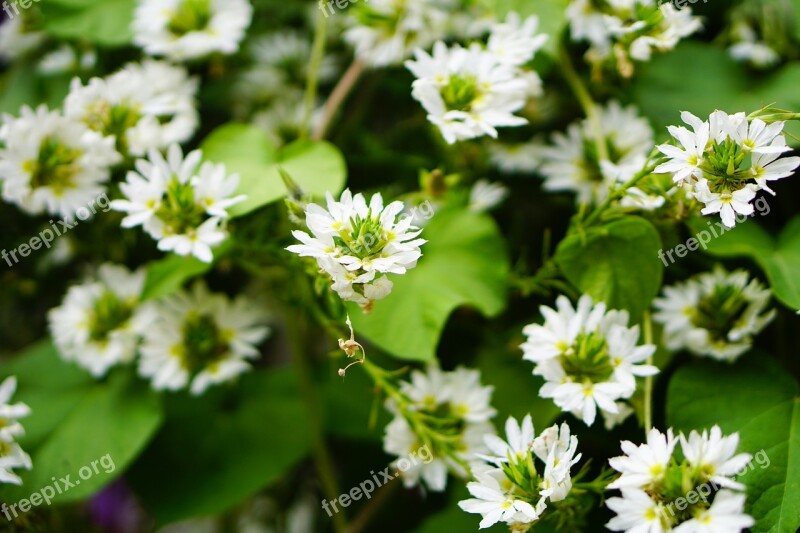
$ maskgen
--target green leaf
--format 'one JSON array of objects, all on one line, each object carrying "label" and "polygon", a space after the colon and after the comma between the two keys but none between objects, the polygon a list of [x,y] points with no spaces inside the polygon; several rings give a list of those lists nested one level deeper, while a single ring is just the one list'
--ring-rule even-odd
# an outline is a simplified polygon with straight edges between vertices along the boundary
[{"label": "green leaf", "polygon": [[[707,253],[719,257],[748,257],[755,261],[763,270],[769,281],[773,292],[778,299],[792,309],[800,309],[800,271],[800,215],[791,220],[776,239],[754,221],[749,220],[721,234],[721,228],[715,228],[718,234],[717,238],[711,239],[707,247]],[[703,231],[711,231],[707,224],[695,219],[690,225],[696,235]]]},{"label": "green leaf", "polygon": [[667,423],[677,430],[687,432],[692,429],[703,429],[718,424],[725,433],[739,432],[741,439],[739,449],[755,456],[747,471],[739,480],[747,486],[748,497],[746,510],[757,520],[753,532],[795,533],[800,526],[800,396],[800,388],[794,379],[768,357],[761,356],[742,360],[733,365],[703,361],[679,369],[670,381],[667,400]]},{"label": "green leaf", "polygon": [[295,379],[289,369],[253,372],[245,375],[237,384],[213,388],[198,398],[182,394],[171,396],[167,405],[168,417],[163,429],[130,472],[129,478],[143,503],[162,524],[194,516],[214,515],[225,511],[250,495],[274,482],[308,452],[310,446],[306,415],[298,394]]},{"label": "green leaf", "polygon": [[0,501],[15,502],[53,484],[52,478],[60,479],[68,476],[76,485],[52,500],[60,504],[81,500],[95,493],[121,474],[144,447],[161,423],[162,413],[158,397],[146,385],[126,369],[117,369],[103,382],[96,383],[82,370],[61,360],[52,344],[40,344],[28,351],[3,368],[3,377],[17,375],[19,389],[13,400],[27,403],[32,409],[31,415],[22,421],[27,433],[18,442],[31,456],[34,469],[17,471],[23,480],[23,486],[3,485],[0,489]]},{"label": "green leaf", "polygon": [[62,103],[69,90],[69,78],[65,76],[48,77],[44,79],[37,76],[35,71],[26,65],[21,64],[5,73],[0,84],[0,113],[8,113],[15,116],[19,115],[20,109],[24,104],[34,108],[40,104],[45,103],[49,105],[51,109],[59,107]]},{"label": "green leaf", "polygon": [[[147,267],[147,273],[142,295],[142,300],[157,299],[171,294],[183,286],[186,281],[203,274],[211,269],[212,264],[203,262],[193,257],[171,255],[163,259],[149,263]],[[214,250],[215,255],[219,253],[219,248]]]},{"label": "green leaf", "polygon": [[765,105],[773,103],[782,108],[793,109],[800,107],[800,93],[796,90],[800,82],[800,63],[790,63],[772,74],[761,74],[754,76],[742,65],[734,61],[723,48],[713,44],[686,40],[670,53],[656,55],[651,62],[641,64],[633,86],[633,97],[642,113],[651,119],[659,135],[666,135],[666,126],[681,124],[680,111],[689,111],[701,117],[705,117],[717,108],[730,113],[744,111],[749,113]]},{"label": "green leaf", "polygon": [[403,275],[389,276],[395,285],[387,298],[376,302],[371,313],[365,314],[355,305],[349,306],[349,313],[356,331],[384,350],[402,359],[429,361],[434,359],[439,338],[449,316],[458,307],[467,305],[474,307],[489,317],[498,315],[504,309],[509,261],[502,236],[493,220],[489,216],[460,210],[439,211],[424,229],[421,236],[429,241],[422,246],[423,255],[417,266]]},{"label": "green leaf", "polygon": [[115,47],[129,44],[133,37],[131,26],[136,0],[48,0],[41,3],[44,27],[47,32],[58,38],[67,39],[77,39],[94,43],[103,46]]},{"label": "green leaf", "polygon": [[297,141],[277,151],[264,132],[254,126],[233,123],[224,125],[210,134],[202,144],[204,156],[207,160],[226,164],[227,169],[240,175],[240,184],[237,194],[246,194],[248,199],[229,210],[233,217],[242,216],[265,205],[283,198],[286,194],[286,188],[277,169],[284,168],[304,191],[313,195],[324,196],[327,191],[336,194],[342,190],[346,180],[346,168],[343,156],[336,147],[326,142]]},{"label": "green leaf", "polygon": [[658,255],[661,245],[660,237],[656,229],[647,221],[639,217],[625,216],[602,225],[589,228],[585,233],[569,236],[561,242],[556,251],[555,260],[565,277],[580,290],[596,300],[605,301],[611,309],[627,309],[636,321],[648,307],[660,288],[663,274],[663,265]]}]

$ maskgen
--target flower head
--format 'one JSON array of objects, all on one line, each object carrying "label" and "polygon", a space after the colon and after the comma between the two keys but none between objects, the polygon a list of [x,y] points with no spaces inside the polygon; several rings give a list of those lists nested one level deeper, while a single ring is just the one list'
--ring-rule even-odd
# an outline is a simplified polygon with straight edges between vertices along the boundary
[{"label": "flower head", "polygon": [[718,266],[712,272],[702,273],[681,283],[665,287],[662,296],[654,301],[655,313],[653,318],[664,326],[664,337],[666,346],[673,350],[687,349],[696,355],[707,356],[720,360],[732,361],[739,357],[751,347],[753,339],[775,316],[776,310],[766,311],[772,293],[756,279],[751,279],[746,271],[727,272]]},{"label": "flower head", "polygon": [[154,303],[150,311],[155,319],[140,332],[144,340],[140,349],[139,374],[151,379],[154,390],[177,390],[189,387],[192,394],[201,395],[209,386],[227,381],[250,369],[249,361],[260,356],[256,346],[268,335],[269,329],[263,325],[263,317],[243,296],[231,301],[224,295],[210,293],[203,284],[197,282],[191,292],[181,291]]},{"label": "flower head", "polygon": [[628,314],[624,311],[607,311],[604,303],[593,304],[591,297],[583,295],[574,308],[566,297],[558,296],[555,309],[543,306],[539,309],[546,320],[543,325],[533,324],[526,326],[522,331],[528,338],[522,346],[525,359],[535,363],[534,374],[542,376],[547,381],[540,391],[543,398],[552,398],[559,407],[583,419],[588,426],[594,423],[598,409],[613,416],[620,412],[616,400],[630,398],[636,387],[635,377],[653,375],[659,371],[656,367],[644,363],[655,350],[655,346],[647,345],[637,346],[639,335],[638,326],[628,328]]},{"label": "flower head", "polygon": [[286,249],[301,256],[315,258],[320,269],[331,278],[333,290],[344,300],[353,301],[368,309],[372,301],[381,299],[389,294],[392,284],[385,274],[403,274],[415,266],[422,254],[419,247],[427,241],[418,237],[422,231],[411,225],[411,217],[400,215],[404,203],[397,201],[385,206],[380,194],[373,195],[368,205],[362,193],[354,195],[346,189],[337,202],[329,193],[327,197],[327,209],[312,203],[307,206],[305,222],[312,235],[298,229],[292,233],[302,244],[291,245]]},{"label": "flower head", "polygon": [[0,385],[0,483],[22,484],[22,480],[13,472],[14,468],[32,469],[31,458],[25,453],[15,441],[15,438],[24,435],[24,429],[18,420],[27,416],[32,412],[26,404],[20,403],[11,404],[11,398],[16,391],[17,383],[16,378],[12,376],[5,379]]}]

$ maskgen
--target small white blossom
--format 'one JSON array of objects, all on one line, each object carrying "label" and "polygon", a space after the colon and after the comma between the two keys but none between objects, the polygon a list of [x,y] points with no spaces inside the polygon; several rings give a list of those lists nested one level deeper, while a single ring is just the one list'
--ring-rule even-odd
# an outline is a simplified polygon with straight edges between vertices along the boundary
[{"label": "small white blossom", "polygon": [[22,57],[38,48],[44,43],[47,37],[45,32],[29,27],[30,23],[27,21],[24,12],[20,15],[6,19],[0,26],[0,61],[7,61],[16,59]]},{"label": "small white blossom", "polygon": [[481,212],[490,210],[504,201],[509,194],[509,190],[503,185],[496,182],[492,183],[487,180],[478,180],[470,190],[469,209],[476,212]]},{"label": "small white blossom", "polygon": [[206,161],[201,164],[202,154],[199,150],[193,151],[184,157],[179,145],[173,144],[169,148],[166,160],[157,150],[150,150],[148,160],[140,159],[135,162],[136,171],[129,171],[126,182],[119,186],[126,199],[112,201],[111,208],[128,213],[122,222],[122,227],[128,228],[140,225],[153,239],[158,240],[158,248],[163,251],[173,251],[179,255],[193,255],[205,262],[212,262],[213,256],[212,249],[226,239],[228,234],[224,226],[229,208],[245,199],[243,195],[233,196],[238,186],[239,178],[237,174],[228,175],[224,164],[216,164]]},{"label": "small white blossom", "polygon": [[12,469],[19,468],[31,469],[32,465],[30,458],[15,441],[15,438],[24,435],[24,429],[18,419],[28,416],[32,410],[22,402],[11,404],[11,398],[16,391],[17,383],[15,376],[11,376],[5,379],[0,385],[0,483],[8,483],[18,485],[23,484],[21,479]]},{"label": "small white blossom", "polygon": [[224,294],[211,294],[202,283],[197,282],[190,292],[182,290],[150,305],[153,319],[140,333],[143,338],[138,370],[140,375],[150,379],[154,390],[178,390],[188,387],[193,395],[201,395],[209,386],[228,381],[251,368],[249,361],[259,357],[257,346],[269,334],[269,328],[263,326],[263,316],[242,296],[230,301]]},{"label": "small white blossom", "polygon": [[75,211],[92,203],[105,192],[105,184],[109,179],[111,167],[120,161],[120,156],[114,148],[114,138],[104,138],[81,123],[63,116],[57,111],[50,111],[43,105],[34,110],[26,106],[22,108],[19,119],[9,115],[3,115],[3,124],[0,128],[0,143],[5,145],[0,151],[0,176],[3,199],[17,205],[28,213],[36,215],[45,212],[65,218],[74,218]]},{"label": "small white blossom", "polygon": [[253,9],[248,0],[139,0],[132,25],[134,36],[134,43],[144,49],[145,53],[152,56],[163,56],[176,61],[184,61],[204,57],[214,53],[229,55],[237,51],[251,20]]},{"label": "small white blossom", "polygon": [[540,391],[540,396],[553,399],[560,408],[579,417],[588,425],[593,425],[598,408],[614,415],[618,414],[617,400],[630,398],[636,387],[635,377],[653,375],[659,371],[656,367],[643,363],[655,352],[655,345],[638,346],[639,326],[628,328],[628,314],[624,311],[607,311],[604,303],[594,304],[588,295],[583,295],[574,309],[566,297],[560,295],[556,301],[557,309],[542,306],[540,310],[545,320],[544,325],[532,324],[522,329],[528,340],[522,345],[524,359],[535,362],[534,374],[542,376],[547,381]]},{"label": "small white blossom", "polygon": [[664,342],[670,350],[686,349],[695,354],[725,361],[735,360],[752,346],[753,339],[775,316],[776,310],[766,311],[772,293],[756,279],[751,279],[746,271],[741,270],[730,273],[719,267],[710,272],[700,274],[683,282],[664,288],[662,296],[654,301],[654,320],[664,325]]},{"label": "small white blossom", "polygon": [[731,478],[752,460],[751,454],[744,453],[736,455],[740,436],[736,433],[725,437],[718,425],[711,428],[710,432],[705,430],[701,433],[692,430],[688,439],[681,434],[680,438],[682,452],[687,462],[702,473],[706,481],[710,481],[719,486],[743,491],[745,486]]},{"label": "small white blossom", "polygon": [[49,312],[50,330],[62,356],[67,360],[74,361],[97,378],[105,375],[112,366],[133,361],[138,344],[138,332],[147,326],[148,314],[137,308],[145,279],[145,271],[130,272],[123,267],[110,264],[104,264],[99,267],[96,278],[70,288],[61,305]]},{"label": "small white blossom", "polygon": [[737,533],[745,530],[755,525],[755,519],[744,513],[745,495],[722,489],[716,494],[710,508],[701,512],[698,516],[681,524],[672,531],[678,533]]},{"label": "small white blossom", "polygon": [[649,487],[661,482],[664,478],[678,440],[674,436],[670,428],[665,434],[654,428],[647,433],[647,443],[638,445],[630,441],[622,441],[621,446],[622,450],[625,455],[609,459],[610,466],[622,475],[607,487],[611,489],[631,489]]},{"label": "small white blossom", "polygon": [[362,193],[354,195],[348,190],[344,190],[339,201],[334,200],[331,194],[327,194],[327,209],[312,203],[307,206],[305,222],[312,235],[298,229],[292,233],[302,244],[291,245],[286,249],[301,256],[315,258],[319,266],[332,280],[332,288],[344,300],[353,301],[368,310],[373,301],[381,299],[388,295],[392,285],[386,274],[403,274],[415,266],[422,254],[419,247],[427,241],[417,238],[422,231],[412,225],[411,217],[399,216],[403,208],[403,202],[396,201],[385,206],[380,194],[373,195],[368,205]]}]

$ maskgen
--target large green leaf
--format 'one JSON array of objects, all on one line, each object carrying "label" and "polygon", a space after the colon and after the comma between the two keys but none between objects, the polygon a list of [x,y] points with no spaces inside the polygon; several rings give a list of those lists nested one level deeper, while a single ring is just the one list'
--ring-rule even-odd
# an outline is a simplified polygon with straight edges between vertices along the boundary
[{"label": "large green leaf", "polygon": [[560,243],[555,256],[555,261],[567,279],[580,290],[598,300],[605,301],[611,308],[628,310],[636,321],[648,307],[660,288],[663,272],[663,265],[658,255],[661,245],[660,237],[656,229],[647,221],[639,217],[625,216],[602,225],[589,228],[585,233],[569,236]]},{"label": "large green leaf", "polygon": [[[142,295],[143,300],[155,299],[167,296],[182,287],[186,281],[203,274],[212,268],[212,264],[201,261],[193,257],[171,255],[163,259],[149,263]],[[219,248],[213,252],[218,255]]]},{"label": "large green leaf", "polygon": [[[718,236],[710,240],[707,249],[707,253],[720,257],[749,257],[761,266],[770,283],[773,292],[777,298],[792,309],[800,309],[800,236],[800,215],[791,220],[777,237],[773,237],[754,221],[750,220],[722,233],[722,228],[715,228]],[[690,226],[697,235],[702,231],[711,232],[711,227],[695,219]]]},{"label": "large green leaf", "polygon": [[283,167],[305,192],[322,197],[326,192],[337,193],[343,188],[346,178],[346,168],[344,159],[336,147],[326,142],[298,141],[276,151],[266,134],[255,126],[234,123],[224,125],[210,134],[202,144],[205,159],[226,164],[229,171],[239,173],[241,182],[237,193],[247,195],[247,199],[230,210],[232,217],[241,216],[286,196],[286,189],[278,169]]},{"label": "large green leaf", "polygon": [[309,435],[305,413],[298,394],[295,380],[289,369],[253,372],[246,375],[235,385],[215,387],[199,398],[180,394],[169,397],[167,421],[153,443],[131,470],[130,479],[145,506],[153,513],[159,522],[165,523],[193,516],[203,516],[221,513],[255,492],[274,482],[309,451]]},{"label": "large green leaf", "polygon": [[371,313],[365,314],[356,305],[350,306],[349,312],[356,331],[387,352],[404,359],[427,361],[434,358],[440,335],[450,314],[460,306],[467,305],[475,307],[487,316],[495,316],[504,309],[509,261],[502,236],[493,220],[488,216],[461,210],[451,210],[437,213],[423,231],[421,236],[429,241],[422,246],[423,256],[416,267],[403,275],[390,276],[394,284],[391,294],[383,300],[376,302]]},{"label": "large green leaf", "polygon": [[79,39],[105,46],[122,46],[130,43],[133,37],[131,26],[136,0],[46,0],[41,3],[45,29],[53,36],[64,39]]},{"label": "large green leaf", "polygon": [[740,449],[757,456],[740,480],[747,486],[748,499],[747,508],[757,522],[752,531],[778,533],[795,533],[800,526],[800,400],[798,383],[783,369],[767,357],[752,357],[732,365],[703,361],[679,369],[670,381],[667,402],[667,424],[684,432],[694,429],[708,428],[718,423],[725,433],[737,432],[741,435]]},{"label": "large green leaf", "polygon": [[780,107],[791,109],[800,108],[800,93],[796,90],[800,82],[800,63],[791,63],[774,73],[754,76],[742,65],[734,61],[724,48],[712,44],[693,41],[685,41],[672,52],[655,56],[652,61],[641,65],[633,86],[633,96],[642,113],[651,119],[660,136],[666,134],[665,128],[669,125],[681,124],[680,111],[689,111],[702,117],[718,109],[731,113],[741,111],[750,112],[768,104],[775,103]]},{"label": "large green leaf", "polygon": [[[20,445],[32,456],[33,470],[18,472],[24,481],[21,487],[5,485],[0,488],[0,501],[15,502],[53,484],[52,478],[59,480],[67,476],[76,485],[54,499],[58,504],[79,500],[92,495],[121,474],[144,447],[161,423],[162,413],[158,398],[145,383],[137,379],[126,368],[113,371],[107,381],[96,383],[84,372],[73,365],[63,362],[52,345],[42,343],[3,367],[2,376],[17,375],[18,391],[13,400],[28,403],[33,413],[22,421],[28,433],[20,439]],[[91,470],[91,477],[87,473],[86,466]],[[83,468],[85,476],[78,475]]]}]

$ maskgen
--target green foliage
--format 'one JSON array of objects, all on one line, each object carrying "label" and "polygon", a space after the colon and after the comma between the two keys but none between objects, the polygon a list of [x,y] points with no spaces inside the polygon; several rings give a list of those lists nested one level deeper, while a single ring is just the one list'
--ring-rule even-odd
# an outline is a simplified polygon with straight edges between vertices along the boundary
[{"label": "green foliage", "polygon": [[557,249],[555,260],[565,277],[582,292],[588,294],[598,301],[605,301],[611,309],[627,309],[635,322],[647,308],[660,289],[664,266],[657,256],[661,246],[659,234],[652,224],[640,217],[626,216],[569,236],[561,242]]},{"label": "green foliage", "polygon": [[[778,299],[792,309],[800,309],[800,246],[800,217],[795,217],[786,226],[777,237],[773,237],[754,221],[750,220],[738,225],[710,242],[707,249],[709,254],[719,257],[747,257],[753,260],[762,268],[770,283],[773,292]],[[690,225],[695,233],[709,228],[699,220],[694,220]]]},{"label": "green foliage", "polygon": [[[23,420],[27,435],[19,439],[20,444],[31,456],[34,469],[17,471],[23,481],[23,486],[0,485],[0,501],[15,502],[53,483],[52,476],[59,480],[68,475],[75,486],[52,500],[60,504],[81,500],[95,493],[123,473],[155,433],[162,421],[162,412],[158,396],[126,369],[117,369],[104,381],[96,382],[82,370],[61,360],[52,344],[43,343],[28,350],[2,369],[2,378],[16,374],[19,389],[13,400],[28,403],[33,413]],[[86,479],[79,478],[79,470],[101,460],[107,454],[114,465],[108,472],[98,463],[99,472]]]},{"label": "green foliage", "polygon": [[143,503],[161,524],[193,516],[205,516],[223,512],[253,493],[275,482],[309,450],[309,432],[304,409],[299,397],[296,382],[290,370],[278,369],[247,374],[235,385],[211,390],[199,398],[178,394],[168,398],[166,422],[152,444],[142,456],[131,473],[131,481]]},{"label": "green foliage", "polygon": [[287,192],[279,172],[280,167],[287,172],[306,193],[322,197],[328,191],[335,195],[344,187],[347,172],[343,157],[337,148],[328,142],[297,141],[277,151],[264,132],[254,126],[232,123],[221,126],[204,139],[202,146],[205,159],[219,163],[225,163],[229,171],[238,173],[241,179],[238,193],[247,195],[247,199],[230,210],[231,215],[235,217],[247,214],[263,206],[283,198]]},{"label": "green foliage", "polygon": [[769,462],[761,455],[757,456],[739,480],[747,486],[749,511],[756,520],[753,532],[795,533],[800,525],[800,386],[788,373],[769,358],[759,356],[740,361],[732,365],[702,361],[680,368],[670,381],[667,400],[667,423],[678,431],[700,430],[718,424],[724,433],[739,432],[741,439],[739,450],[755,454],[766,454]]},{"label": "green foliage", "polygon": [[[160,260],[152,262],[147,265],[147,272],[141,300],[157,299],[171,294],[183,286],[186,281],[203,274],[211,269],[212,264],[201,261],[193,257],[171,255]],[[219,247],[214,253],[220,253]]]},{"label": "green foliage", "polygon": [[355,305],[349,306],[349,313],[356,331],[384,350],[402,359],[429,361],[434,359],[441,333],[450,314],[457,308],[465,305],[474,307],[490,318],[499,314],[505,306],[507,274],[509,270],[508,257],[501,234],[493,220],[487,216],[459,210],[437,212],[424,228],[421,236],[429,241],[422,248],[423,255],[416,267],[404,275],[393,278],[394,286],[390,295],[376,303],[371,313],[364,313]]},{"label": "green foliage", "polygon": [[130,27],[133,19],[133,14],[136,4],[136,0],[106,0],[99,2],[95,0],[45,0],[41,2],[44,26],[47,32],[56,37],[67,39],[76,39],[88,41],[98,45],[112,47],[127,45],[131,42],[133,35]]}]

